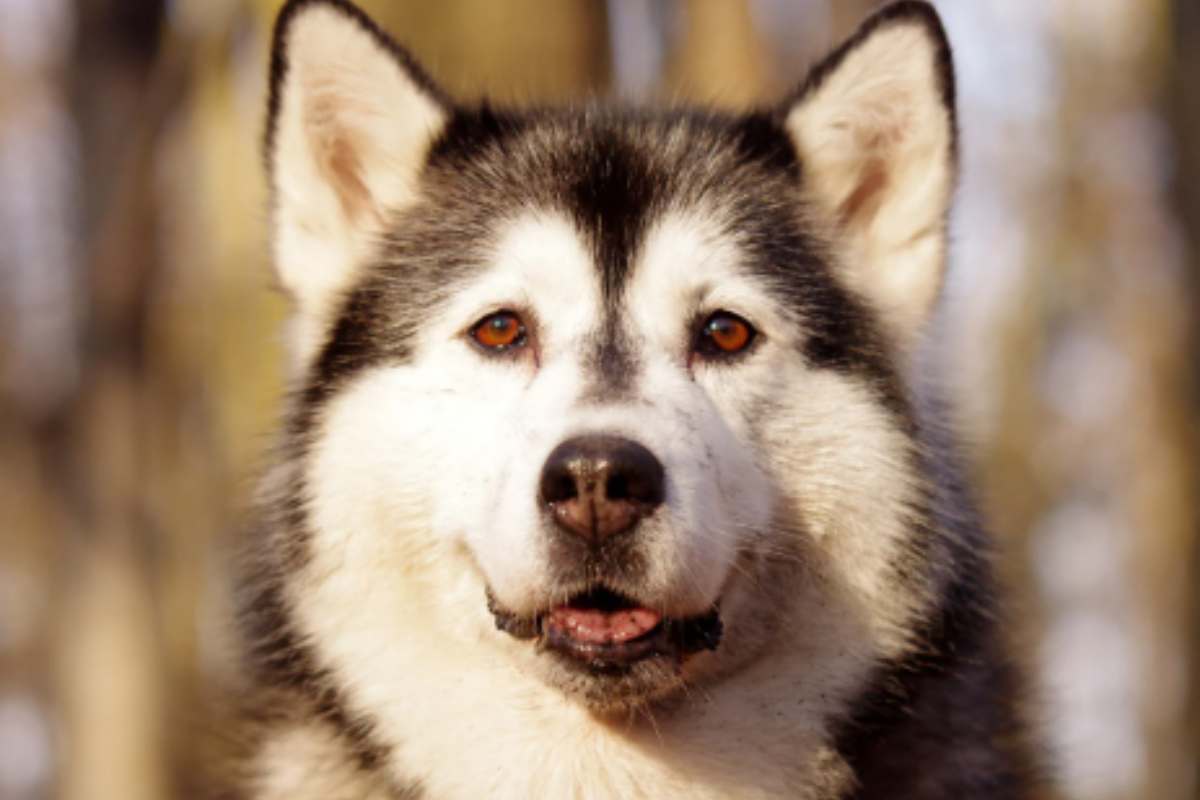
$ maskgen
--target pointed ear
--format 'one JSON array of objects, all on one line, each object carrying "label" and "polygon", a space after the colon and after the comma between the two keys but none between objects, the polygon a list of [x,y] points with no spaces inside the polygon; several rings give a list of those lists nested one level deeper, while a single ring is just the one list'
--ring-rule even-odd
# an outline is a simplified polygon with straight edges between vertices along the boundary
[{"label": "pointed ear", "polygon": [[836,232],[835,241],[846,245],[837,255],[844,281],[872,304],[905,350],[912,344],[931,311],[939,293],[944,271],[947,215],[956,177],[956,136],[953,72],[948,42],[935,11],[925,2],[900,2],[885,8],[863,24],[857,33],[815,69],[785,112],[785,125],[801,158],[809,202]]},{"label": "pointed ear", "polygon": [[274,258],[280,282],[297,303],[302,323],[321,319],[379,237],[389,214],[415,199],[418,176],[430,147],[448,119],[449,102],[406,53],[359,10],[344,0],[292,0],[281,10],[274,32],[265,152],[272,197]]}]

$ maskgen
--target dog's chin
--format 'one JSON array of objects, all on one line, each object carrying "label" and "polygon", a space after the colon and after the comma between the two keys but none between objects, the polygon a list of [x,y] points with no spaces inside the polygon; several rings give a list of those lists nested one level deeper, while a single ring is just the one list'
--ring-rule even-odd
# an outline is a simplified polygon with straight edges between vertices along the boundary
[{"label": "dog's chin", "polygon": [[529,642],[534,652],[534,660],[543,679],[601,714],[622,711],[671,694],[684,686],[684,663],[696,654],[718,649],[722,635],[722,622],[717,604],[703,614],[684,617],[668,617],[622,594],[599,586],[576,594],[562,604],[531,615],[517,615],[505,609],[488,593],[488,604],[498,630],[517,639]]}]

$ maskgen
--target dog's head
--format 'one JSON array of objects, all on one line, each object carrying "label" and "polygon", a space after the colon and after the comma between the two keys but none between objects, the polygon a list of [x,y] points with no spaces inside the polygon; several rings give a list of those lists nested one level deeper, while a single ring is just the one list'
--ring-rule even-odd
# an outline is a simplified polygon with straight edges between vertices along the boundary
[{"label": "dog's head", "polygon": [[322,665],[355,686],[404,685],[404,674],[455,652],[532,671],[600,711],[627,707],[745,667],[766,650],[797,657],[799,681],[836,682],[878,656],[897,651],[925,601],[924,498],[904,379],[906,363],[938,293],[954,169],[953,91],[947,45],[935,15],[924,3],[900,3],[874,17],[779,107],[744,115],[607,109],[514,111],[454,104],[400,48],[350,5],[332,0],[300,0],[285,7],[276,31],[267,153],[273,200],[274,255],[281,283],[296,303],[293,354],[298,386],[289,428],[291,473],[284,480],[290,559],[284,602]]}]

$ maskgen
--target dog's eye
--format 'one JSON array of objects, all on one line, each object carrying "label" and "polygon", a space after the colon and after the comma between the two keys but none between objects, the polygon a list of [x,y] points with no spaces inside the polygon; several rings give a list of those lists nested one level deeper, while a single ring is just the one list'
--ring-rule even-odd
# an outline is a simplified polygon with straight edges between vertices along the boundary
[{"label": "dog's eye", "polygon": [[504,351],[523,345],[526,338],[526,329],[520,317],[513,312],[505,310],[488,315],[475,324],[470,331],[470,335],[477,344],[487,350],[496,351]]},{"label": "dog's eye", "polygon": [[728,356],[743,352],[754,342],[757,332],[750,323],[735,314],[725,311],[717,311],[710,315],[704,323],[700,332],[700,337],[696,348],[702,355],[717,356]]}]

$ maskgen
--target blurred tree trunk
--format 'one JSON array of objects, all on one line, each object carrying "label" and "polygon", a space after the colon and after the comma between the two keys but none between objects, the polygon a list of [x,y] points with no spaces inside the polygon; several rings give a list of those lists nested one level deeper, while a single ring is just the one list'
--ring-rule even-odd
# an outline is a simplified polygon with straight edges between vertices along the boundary
[{"label": "blurred tree trunk", "polygon": [[[1170,28],[1173,32],[1172,53],[1174,62],[1168,88],[1169,120],[1173,125],[1176,163],[1173,186],[1183,233],[1189,247],[1190,285],[1194,308],[1200,308],[1200,94],[1195,83],[1200,74],[1200,4],[1186,0],[1175,0]],[[1197,383],[1200,383],[1200,360],[1195,360]]]},{"label": "blurred tree trunk", "polygon": [[146,526],[141,416],[146,400],[148,378],[143,366],[149,304],[158,259],[157,216],[151,184],[156,119],[164,112],[152,102],[167,103],[182,87],[155,85],[163,76],[155,68],[165,8],[160,0],[79,0],[76,6],[77,36],[71,77],[81,154],[85,287],[89,317],[83,320],[83,371],[77,396],[58,425],[48,428],[43,442],[48,460],[56,466],[47,474],[60,484],[51,491],[68,505],[73,546],[64,570],[57,649],[57,698],[64,736],[59,796],[67,800],[152,799],[167,796],[163,677],[156,634],[150,564],[154,543]]},{"label": "blurred tree trunk", "polygon": [[436,80],[458,98],[473,99],[485,95],[506,101],[561,101],[606,91],[610,77],[609,46],[606,4],[597,0],[447,0],[436,3],[399,3],[382,0],[365,0],[361,5],[418,58]]},{"label": "blurred tree trunk", "polygon": [[668,68],[667,84],[675,95],[695,101],[736,108],[763,101],[767,82],[767,66],[762,42],[755,30],[750,8],[744,0],[728,0],[724,2],[710,2],[706,0],[689,0],[680,4],[683,27],[683,36]]},{"label": "blurred tree trunk", "polygon": [[[1187,251],[1185,255],[1193,314],[1189,347],[1192,369],[1190,386],[1191,428],[1189,432],[1192,452],[1200,454],[1200,375],[1200,331],[1195,315],[1200,309],[1200,93],[1195,85],[1200,72],[1200,5],[1192,0],[1174,0],[1171,21],[1173,62],[1168,89],[1168,116],[1173,128],[1175,151],[1174,196]],[[1191,524],[1193,533],[1189,551],[1178,555],[1190,565],[1191,584],[1190,611],[1183,618],[1188,621],[1185,631],[1190,659],[1190,694],[1187,721],[1191,753],[1200,753],[1200,579],[1200,515],[1193,500],[1200,495],[1200,468],[1192,476]],[[1200,759],[1194,756],[1190,768],[1190,779],[1195,798],[1200,798]]]}]

